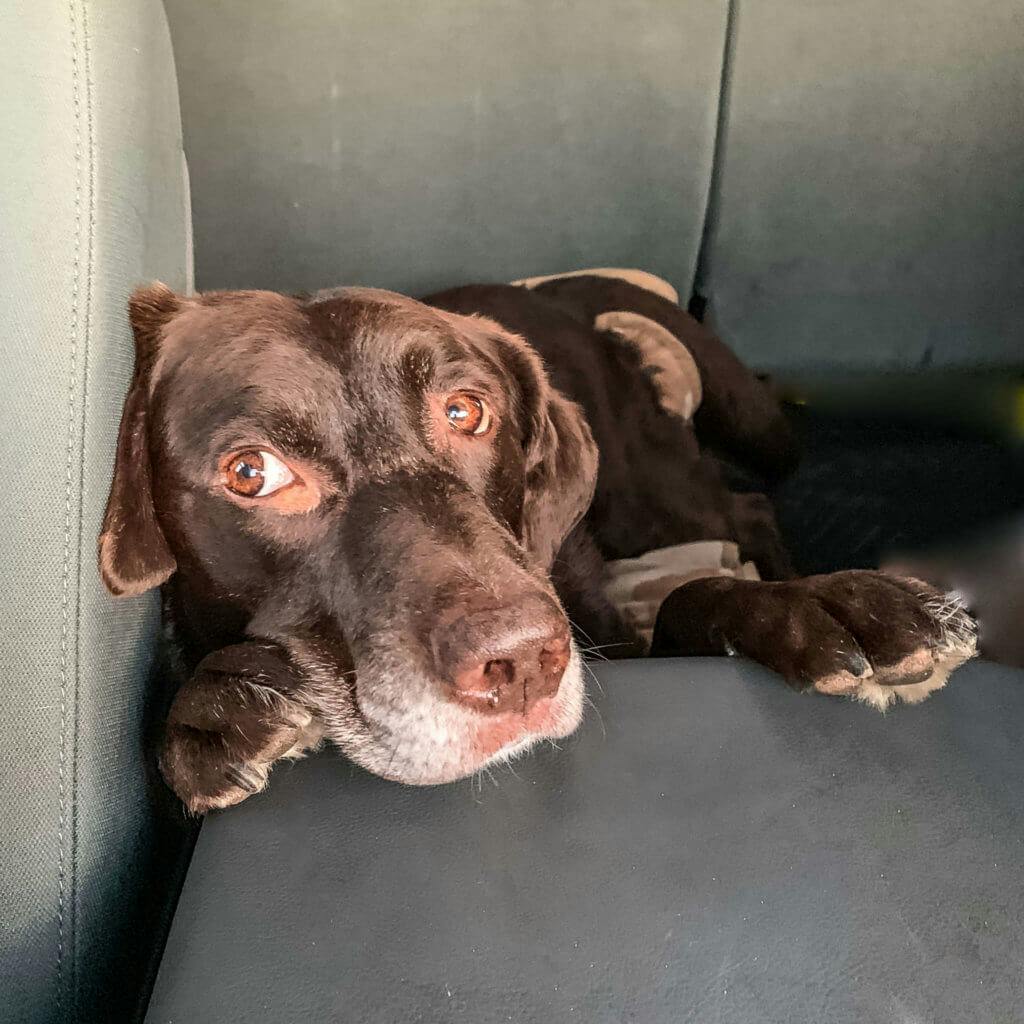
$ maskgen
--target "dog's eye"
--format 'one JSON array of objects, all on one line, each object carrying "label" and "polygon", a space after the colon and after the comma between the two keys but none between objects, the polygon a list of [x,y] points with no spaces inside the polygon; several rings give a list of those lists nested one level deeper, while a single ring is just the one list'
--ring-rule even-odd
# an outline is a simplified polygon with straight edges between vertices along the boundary
[{"label": "dog's eye", "polygon": [[491,426],[491,414],[486,404],[478,396],[465,392],[458,392],[447,399],[445,406],[445,415],[451,427],[462,433],[479,436],[487,433]]},{"label": "dog's eye", "polygon": [[251,498],[259,498],[268,496],[291,484],[295,479],[294,474],[278,457],[264,450],[247,450],[235,454],[224,465],[224,485],[236,495]]}]

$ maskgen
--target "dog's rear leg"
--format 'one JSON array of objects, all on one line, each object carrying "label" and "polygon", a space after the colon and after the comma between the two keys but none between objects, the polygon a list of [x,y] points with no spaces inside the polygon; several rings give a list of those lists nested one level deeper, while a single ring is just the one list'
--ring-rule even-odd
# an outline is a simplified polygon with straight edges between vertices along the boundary
[{"label": "dog's rear leg", "polygon": [[774,392],[749,369],[718,336],[669,299],[629,280],[583,275],[544,280],[533,287],[534,292],[580,321],[593,326],[602,315],[623,311],[638,314],[659,324],[677,337],[691,355],[699,372],[703,396],[701,405],[693,419],[700,442],[725,455],[739,465],[750,468],[769,480],[779,478],[794,468],[799,454],[795,435]]},{"label": "dog's rear leg", "polygon": [[739,546],[742,560],[754,562],[763,580],[791,580],[796,574],[794,567],[778,526],[773,505],[767,495],[752,492],[731,494],[732,505],[731,514],[734,536]]}]

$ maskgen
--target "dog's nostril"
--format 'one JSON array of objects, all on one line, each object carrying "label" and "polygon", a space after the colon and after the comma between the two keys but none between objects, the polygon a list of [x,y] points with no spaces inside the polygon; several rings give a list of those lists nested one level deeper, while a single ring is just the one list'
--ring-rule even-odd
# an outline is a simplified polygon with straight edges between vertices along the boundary
[{"label": "dog's nostril", "polygon": [[455,694],[462,702],[483,708],[496,708],[502,703],[515,679],[516,667],[510,659],[501,658],[473,664],[455,673],[453,680],[453,687]]},{"label": "dog's nostril", "polygon": [[570,647],[568,637],[562,637],[548,643],[541,650],[539,661],[542,674],[549,676],[557,675],[559,679],[567,667],[570,656]]},{"label": "dog's nostril", "polygon": [[494,659],[486,663],[484,670],[485,677],[494,689],[511,684],[515,677],[515,669],[513,663],[506,659]]}]

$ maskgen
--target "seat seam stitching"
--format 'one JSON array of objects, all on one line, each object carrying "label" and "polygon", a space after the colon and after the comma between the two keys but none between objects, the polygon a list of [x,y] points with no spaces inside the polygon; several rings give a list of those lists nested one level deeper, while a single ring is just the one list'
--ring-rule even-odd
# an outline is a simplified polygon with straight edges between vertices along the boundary
[{"label": "seat seam stitching", "polygon": [[71,803],[75,811],[71,819],[71,890],[74,898],[71,955],[71,976],[76,1020],[78,1015],[78,905],[80,892],[77,884],[79,843],[79,777],[78,772],[81,718],[80,711],[81,689],[81,605],[83,589],[83,538],[85,519],[86,426],[89,400],[88,374],[94,312],[96,216],[96,175],[97,163],[92,58],[89,22],[89,0],[80,0],[81,8],[83,61],[82,65],[86,115],[84,155],[87,163],[87,218],[84,225],[86,236],[84,285],[84,328],[80,339],[79,352],[80,402],[77,530],[75,538],[76,582],[77,591],[73,627],[75,682],[72,705],[73,736],[71,770]]},{"label": "seat seam stitching", "polygon": [[[56,1001],[58,1018],[64,1018],[67,932],[73,932],[73,919],[69,919],[68,856],[67,846],[68,826],[69,638],[70,634],[72,477],[75,431],[75,412],[79,335],[79,296],[81,269],[82,126],[76,0],[68,0],[74,133],[73,148],[75,167],[74,206],[75,239],[73,253],[70,342],[67,391],[67,433],[65,466],[64,537],[62,576],[60,654],[60,730],[58,788],[58,904],[57,984]],[[70,1003],[74,1004],[74,990],[72,986]],[[74,966],[74,952],[72,947],[72,973]]]}]

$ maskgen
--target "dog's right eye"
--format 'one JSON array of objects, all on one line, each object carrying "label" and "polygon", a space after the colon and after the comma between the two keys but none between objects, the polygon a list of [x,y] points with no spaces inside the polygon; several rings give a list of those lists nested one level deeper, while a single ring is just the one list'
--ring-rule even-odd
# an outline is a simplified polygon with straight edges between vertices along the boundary
[{"label": "dog's right eye", "polygon": [[490,429],[492,420],[490,410],[481,398],[468,392],[458,392],[448,398],[445,404],[445,415],[450,426],[459,433],[480,436],[486,434]]},{"label": "dog's right eye", "polygon": [[271,495],[294,482],[296,476],[278,457],[264,450],[248,450],[233,454],[223,465],[223,485],[234,494],[249,498],[261,498]]}]

